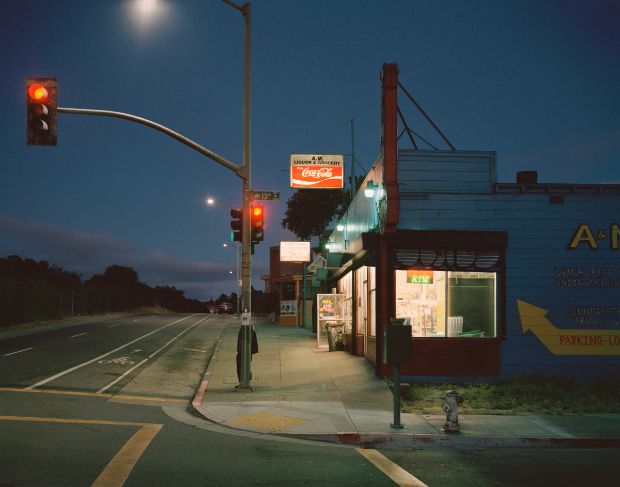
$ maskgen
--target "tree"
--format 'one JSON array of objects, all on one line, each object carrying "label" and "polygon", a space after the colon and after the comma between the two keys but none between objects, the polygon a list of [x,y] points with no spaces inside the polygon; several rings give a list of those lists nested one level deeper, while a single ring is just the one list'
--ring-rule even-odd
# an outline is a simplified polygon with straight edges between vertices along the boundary
[{"label": "tree", "polygon": [[291,196],[287,202],[287,208],[284,219],[282,221],[282,227],[289,230],[302,240],[307,240],[314,236],[319,236],[332,220],[342,210],[347,199],[346,192],[342,190],[318,190],[302,189],[297,191]]}]

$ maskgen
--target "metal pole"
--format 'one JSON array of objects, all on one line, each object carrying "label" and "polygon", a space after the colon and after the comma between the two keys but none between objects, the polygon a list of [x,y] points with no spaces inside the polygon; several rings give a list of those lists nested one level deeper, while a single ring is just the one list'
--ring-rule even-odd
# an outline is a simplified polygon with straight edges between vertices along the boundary
[{"label": "metal pole", "polygon": [[394,416],[393,414],[394,421],[390,426],[393,428],[404,428],[400,421],[400,365],[396,363],[393,367],[394,376],[393,393],[393,408]]},{"label": "metal pole", "polygon": [[306,324],[306,281],[307,263],[305,260],[303,263],[303,279],[302,302],[302,317],[301,326],[305,328]]},{"label": "metal pole", "polygon": [[[231,0],[223,0],[223,2],[241,12],[244,17],[245,24],[244,39],[244,89],[243,112],[243,160],[240,170],[243,180],[242,208],[243,216],[242,247],[242,282],[241,286],[242,300],[242,312],[251,313],[251,217],[250,213],[251,207],[251,80],[251,3],[239,5]],[[239,389],[250,389],[251,373],[251,321],[248,332],[244,335],[245,339],[242,341],[241,354],[240,380]]]},{"label": "metal pole", "polygon": [[[243,213],[242,258],[242,304],[245,312],[251,313],[251,205],[250,201],[251,191],[251,27],[251,5],[247,3],[240,8],[245,20],[244,47],[244,86],[243,125],[244,136],[243,145],[243,160],[242,165],[245,169],[245,177],[243,181]],[[246,331],[242,348],[241,367],[241,380],[240,387],[244,389],[250,389],[251,373],[251,341],[252,337],[250,320],[250,329]]]}]

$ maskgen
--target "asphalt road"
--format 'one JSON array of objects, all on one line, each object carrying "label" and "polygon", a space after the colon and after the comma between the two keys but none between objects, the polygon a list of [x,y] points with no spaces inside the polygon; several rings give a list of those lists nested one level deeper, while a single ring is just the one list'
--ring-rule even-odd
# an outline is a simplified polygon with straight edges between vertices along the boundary
[{"label": "asphalt road", "polygon": [[417,450],[361,450],[348,446],[305,442],[229,430],[189,415],[187,405],[223,329],[234,319],[229,316],[167,314],[122,317],[0,340],[0,486],[314,486],[391,486],[395,485],[462,486],[531,486],[616,485],[618,450],[563,450],[541,449],[484,450],[458,450],[443,448]]}]

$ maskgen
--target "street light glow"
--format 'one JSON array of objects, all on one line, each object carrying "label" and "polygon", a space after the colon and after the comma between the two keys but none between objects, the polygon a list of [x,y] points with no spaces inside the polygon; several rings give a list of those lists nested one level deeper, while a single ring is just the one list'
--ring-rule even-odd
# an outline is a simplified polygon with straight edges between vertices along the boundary
[{"label": "street light glow", "polygon": [[129,5],[129,9],[131,17],[136,26],[137,30],[142,34],[145,34],[149,29],[157,23],[166,18],[169,18],[171,9],[165,1],[161,0],[133,0]]},{"label": "street light glow", "polygon": [[211,197],[209,197],[205,199],[206,203],[206,204],[211,206],[215,204],[215,199]]}]

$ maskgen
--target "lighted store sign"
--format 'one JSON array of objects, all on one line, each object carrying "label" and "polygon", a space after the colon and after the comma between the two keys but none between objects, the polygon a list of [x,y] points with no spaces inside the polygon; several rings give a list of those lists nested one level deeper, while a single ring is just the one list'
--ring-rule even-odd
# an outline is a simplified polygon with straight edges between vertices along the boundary
[{"label": "lighted store sign", "polygon": [[297,154],[291,154],[290,161],[290,180],[291,188],[308,189],[342,189],[344,182],[344,157],[340,155]]},{"label": "lighted store sign", "polygon": [[407,270],[407,283],[422,284],[433,284],[433,270]]}]

